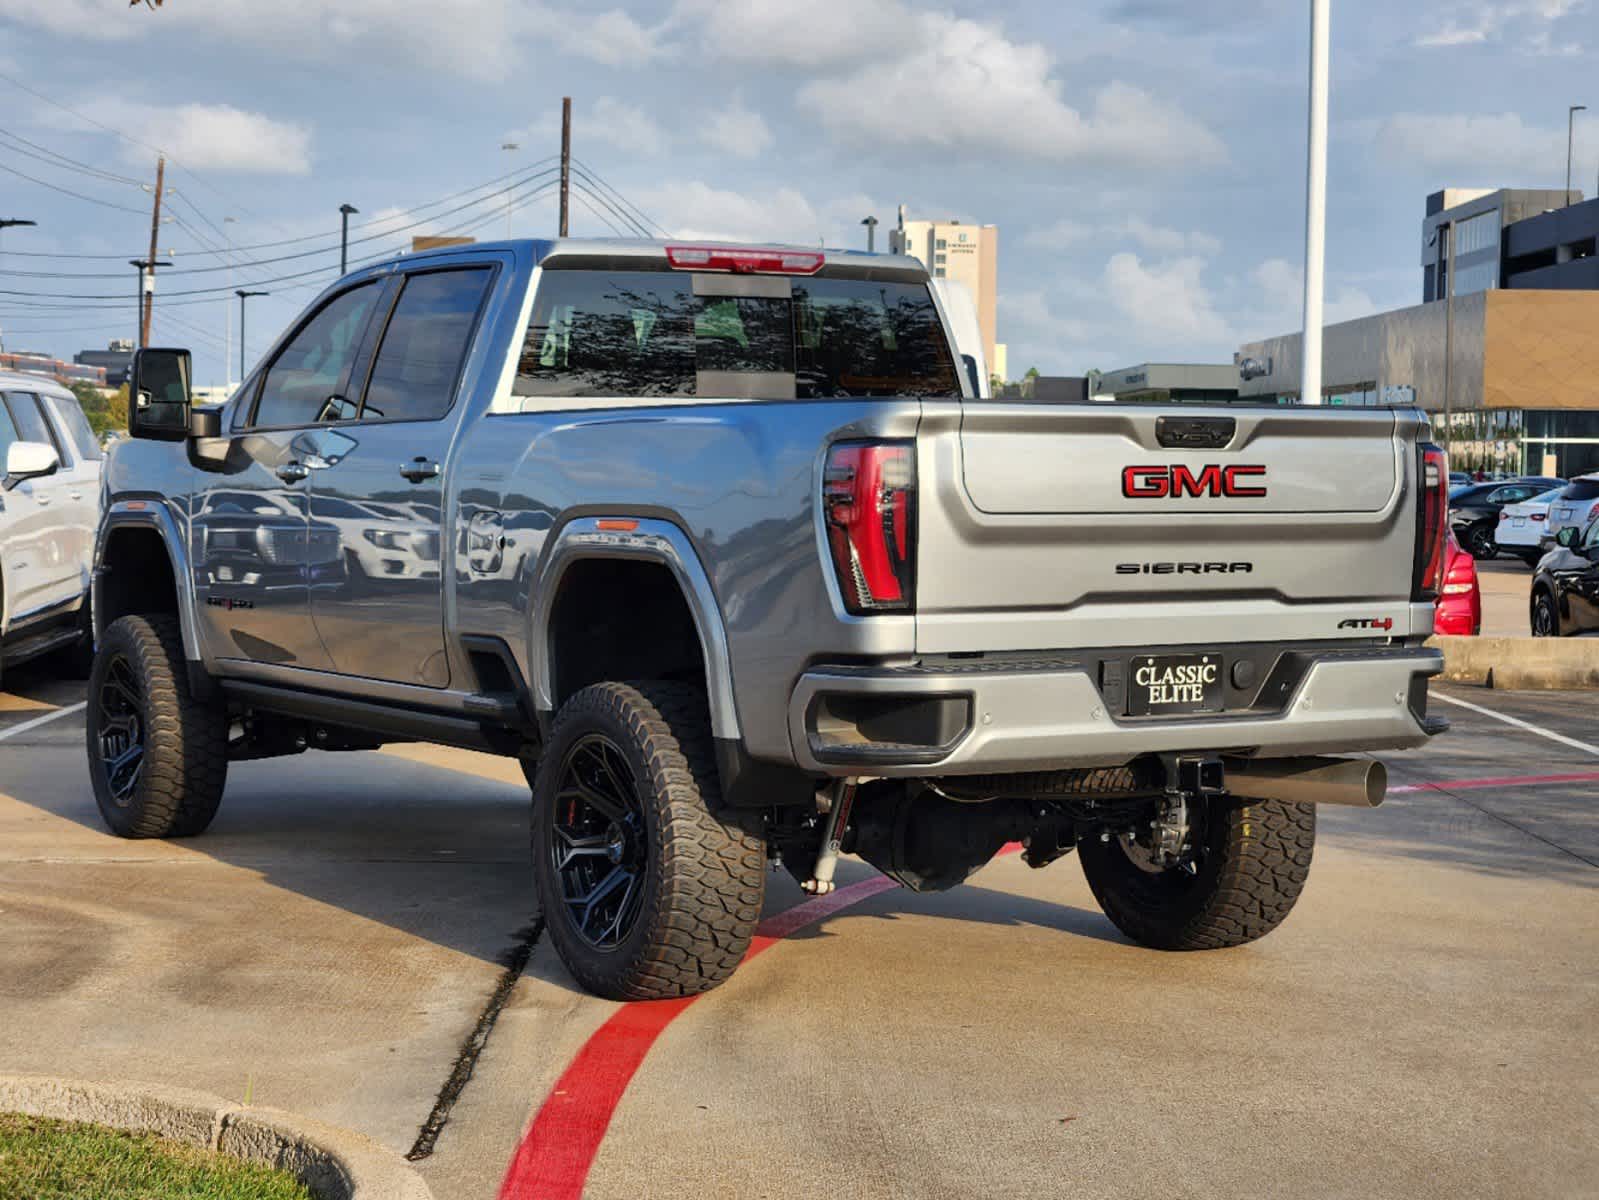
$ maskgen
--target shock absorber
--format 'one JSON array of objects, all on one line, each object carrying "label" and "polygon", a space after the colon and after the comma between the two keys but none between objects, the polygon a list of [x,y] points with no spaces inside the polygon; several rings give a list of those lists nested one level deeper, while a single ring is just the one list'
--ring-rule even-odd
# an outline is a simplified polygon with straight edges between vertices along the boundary
[{"label": "shock absorber", "polygon": [[826,895],[835,889],[834,877],[843,839],[857,791],[858,781],[853,778],[842,778],[833,785],[830,805],[812,877],[802,884],[802,890],[813,895]]}]

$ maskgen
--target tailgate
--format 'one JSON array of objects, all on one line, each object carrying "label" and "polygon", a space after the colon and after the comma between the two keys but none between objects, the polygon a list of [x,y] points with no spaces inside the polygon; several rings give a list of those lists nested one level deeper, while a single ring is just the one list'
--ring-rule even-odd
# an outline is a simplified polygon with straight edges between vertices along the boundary
[{"label": "tailgate", "polygon": [[922,653],[1209,644],[1410,635],[1416,516],[1414,478],[1419,415],[1410,410],[1015,404],[926,404],[919,438],[920,518],[917,594],[917,649]]}]

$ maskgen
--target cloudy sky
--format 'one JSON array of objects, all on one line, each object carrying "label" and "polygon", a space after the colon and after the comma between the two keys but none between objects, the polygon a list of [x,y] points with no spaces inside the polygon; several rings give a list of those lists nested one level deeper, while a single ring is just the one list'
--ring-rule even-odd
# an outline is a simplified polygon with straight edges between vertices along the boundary
[{"label": "cloudy sky", "polygon": [[[168,0],[158,12],[120,0],[0,0],[0,217],[33,217],[39,228],[7,231],[0,255],[0,325],[7,347],[70,353],[132,332],[134,272],[124,261],[147,250],[155,148],[169,152],[177,194],[160,238],[174,265],[162,273],[155,339],[194,346],[201,381],[220,380],[232,287],[247,284],[273,293],[251,303],[249,349],[256,353],[334,274],[340,203],[356,204],[353,258],[404,244],[412,233],[466,229],[482,236],[521,235],[553,233],[554,208],[541,161],[558,149],[559,98],[574,97],[574,154],[647,220],[675,235],[863,245],[862,216],[956,217],[1000,226],[1000,338],[1011,346],[1011,369],[1073,374],[1149,360],[1227,360],[1240,343],[1297,327],[1302,246],[1304,104],[1308,3],[1285,0],[957,0],[642,0],[613,8],[523,0]],[[1335,0],[1328,319],[1419,302],[1419,227],[1426,192],[1445,186],[1563,186],[1567,105],[1580,102],[1577,180],[1591,196],[1599,169],[1599,0]],[[606,234],[618,215],[586,197],[573,218],[574,234]]]}]

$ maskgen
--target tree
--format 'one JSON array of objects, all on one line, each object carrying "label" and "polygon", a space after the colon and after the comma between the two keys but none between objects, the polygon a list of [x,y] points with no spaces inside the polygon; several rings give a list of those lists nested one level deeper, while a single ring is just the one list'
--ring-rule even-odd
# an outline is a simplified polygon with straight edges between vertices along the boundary
[{"label": "tree", "polygon": [[71,382],[68,386],[78,400],[96,435],[102,437],[109,431],[126,431],[128,427],[128,390],[126,385],[108,395],[102,390],[84,382]]}]

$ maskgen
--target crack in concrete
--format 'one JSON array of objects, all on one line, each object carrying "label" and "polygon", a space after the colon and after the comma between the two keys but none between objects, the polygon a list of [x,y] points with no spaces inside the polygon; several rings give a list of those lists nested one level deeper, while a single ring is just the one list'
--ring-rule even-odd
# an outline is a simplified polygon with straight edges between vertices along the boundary
[{"label": "crack in concrete", "polygon": [[449,1075],[441,1088],[432,1110],[422,1125],[413,1146],[404,1156],[408,1161],[419,1162],[431,1156],[454,1107],[472,1077],[478,1060],[506,1003],[526,968],[545,925],[540,916],[516,935],[516,940],[501,960],[505,968],[473,1029],[464,1041]]}]

